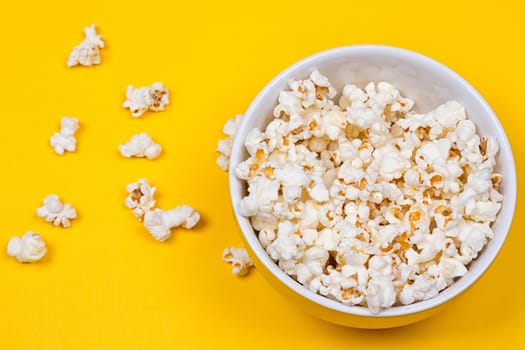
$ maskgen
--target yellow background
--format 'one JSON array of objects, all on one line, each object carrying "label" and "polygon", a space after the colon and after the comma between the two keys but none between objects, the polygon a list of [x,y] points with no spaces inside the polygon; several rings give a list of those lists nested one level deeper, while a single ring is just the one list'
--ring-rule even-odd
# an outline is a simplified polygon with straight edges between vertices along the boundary
[{"label": "yellow background", "polygon": [[[437,316],[415,325],[387,331],[362,331],[335,326],[307,316],[274,291],[256,270],[243,280],[232,275],[229,266],[220,260],[223,248],[241,243],[228,198],[227,175],[215,165],[215,149],[224,121],[245,110],[258,91],[280,71],[305,56],[328,48],[361,43],[387,44],[415,50],[443,62],[471,82],[480,91],[499,115],[513,146],[519,172],[523,169],[524,86],[524,9],[515,2],[498,1],[494,7],[485,7],[481,1],[440,1],[430,5],[420,1],[266,1],[262,2],[138,1],[103,1],[12,1],[0,3],[0,77],[1,155],[0,246],[4,247],[10,237],[31,230],[42,232],[50,251],[42,263],[22,265],[0,251],[0,349],[147,349],[396,348],[525,347],[525,280],[522,275],[524,238],[523,207],[519,205],[515,223],[504,248],[489,272],[454,305]],[[154,241],[124,206],[126,184],[145,176],[158,188],[158,205],[165,208],[187,203],[202,212],[203,222],[193,231],[176,231],[170,240],[162,244]],[[168,86],[172,95],[168,110],[134,119],[121,106],[127,84],[148,85],[158,80]],[[102,54],[103,63],[97,67],[67,69],[65,63],[70,50],[83,39],[82,28],[95,22],[107,45]],[[35,211],[47,194],[55,192],[78,209],[80,216],[69,230],[56,228],[36,217]],[[146,131],[166,149],[157,161],[121,158],[116,147],[139,131]],[[78,152],[58,157],[48,145],[49,137],[58,130],[61,116],[79,117]]]}]

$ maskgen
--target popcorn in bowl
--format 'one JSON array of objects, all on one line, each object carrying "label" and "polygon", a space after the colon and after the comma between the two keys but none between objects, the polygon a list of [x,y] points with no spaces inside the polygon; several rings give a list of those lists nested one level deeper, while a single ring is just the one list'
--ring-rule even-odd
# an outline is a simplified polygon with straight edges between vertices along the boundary
[{"label": "popcorn in bowl", "polygon": [[128,184],[126,188],[128,195],[125,200],[125,204],[129,209],[133,209],[133,213],[140,223],[143,220],[145,213],[153,209],[156,203],[154,196],[156,191],[156,187],[150,185],[147,179],[143,178],[139,178],[136,182]]},{"label": "popcorn in bowl", "polygon": [[223,128],[223,132],[226,136],[225,138],[220,140],[218,143],[216,151],[220,154],[216,161],[217,165],[224,171],[228,171],[230,160],[230,156],[235,135],[241,120],[242,115],[238,115],[233,119],[229,119],[225,124]]},{"label": "popcorn in bowl", "polygon": [[477,136],[475,126],[467,117],[464,107],[454,101],[446,102],[433,111],[423,114],[413,112],[414,101],[402,96],[395,86],[386,82],[370,83],[363,88],[346,84],[336,104],[336,91],[327,79],[315,70],[308,79],[289,81],[290,90],[280,92],[273,119],[263,131],[254,128],[247,134],[244,144],[249,156],[235,168],[235,176],[247,182],[247,194],[239,204],[238,212],[249,218],[263,248],[282,270],[312,291],[349,305],[367,306],[374,313],[394,305],[407,304],[433,297],[467,272],[470,264],[494,235],[491,227],[501,207],[502,196],[498,189],[503,177],[494,172],[498,147],[495,139]]},{"label": "popcorn in bowl", "polygon": [[196,226],[200,219],[200,214],[193,208],[187,205],[181,205],[169,210],[157,209],[159,208],[146,212],[144,216],[144,226],[157,241],[163,242],[169,238],[171,234],[171,229],[177,227],[181,227],[185,229],[190,229]]}]

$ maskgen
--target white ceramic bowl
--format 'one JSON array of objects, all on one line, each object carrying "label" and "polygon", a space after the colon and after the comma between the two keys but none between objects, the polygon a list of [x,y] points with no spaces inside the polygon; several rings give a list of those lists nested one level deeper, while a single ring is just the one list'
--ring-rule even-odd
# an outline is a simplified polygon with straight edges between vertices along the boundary
[{"label": "white ceramic bowl", "polygon": [[[253,101],[242,119],[232,150],[229,177],[232,205],[246,244],[258,270],[277,288],[307,311],[328,321],[349,326],[364,328],[385,328],[411,323],[427,317],[434,313],[445,303],[456,297],[479,279],[496,257],[505,240],[513,218],[516,200],[516,175],[513,157],[507,137],[497,117],[487,103],[473,87],[457,74],[445,66],[423,55],[402,49],[384,46],[365,45],[338,48],[322,52],[306,58],[288,68],[266,85]],[[353,83],[361,86],[370,81],[388,81],[397,86],[403,94],[416,101],[415,110],[419,112],[428,111],[449,100],[456,100],[465,106],[468,116],[476,125],[479,134],[495,137],[500,147],[496,170],[503,175],[502,192],[504,197],[502,208],[493,227],[495,235],[478,258],[471,265],[466,275],[444,290],[435,298],[404,306],[395,306],[374,316],[366,307],[348,306],[310,291],[281,270],[264,251],[248,219],[239,214],[238,205],[247,190],[244,182],[235,177],[233,169],[248,156],[242,144],[249,130],[256,127],[263,130],[272,118],[272,112],[277,103],[279,91],[286,89],[289,79],[305,79],[315,68],[327,77],[339,92],[345,83]]]}]

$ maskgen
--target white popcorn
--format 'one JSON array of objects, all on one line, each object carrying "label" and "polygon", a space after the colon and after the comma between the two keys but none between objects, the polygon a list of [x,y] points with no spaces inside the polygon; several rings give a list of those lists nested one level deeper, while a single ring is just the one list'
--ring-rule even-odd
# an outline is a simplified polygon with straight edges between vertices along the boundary
[{"label": "white popcorn", "polygon": [[316,99],[320,99],[319,95],[322,94],[326,96],[328,98],[332,98],[336,96],[337,92],[332,86],[327,77],[323,76],[318,70],[314,70],[311,74],[309,78],[314,84],[316,86],[317,94]]},{"label": "white popcorn", "polygon": [[442,258],[438,266],[440,272],[440,276],[446,280],[448,284],[452,283],[455,278],[464,276],[467,272],[467,269],[464,264],[457,260],[452,258]]},{"label": "white popcorn", "polygon": [[371,279],[368,284],[366,292],[366,301],[368,306],[372,312],[377,313],[383,308],[387,308],[392,306],[396,300],[396,293],[393,286],[392,280],[386,276],[379,276]]},{"label": "white popcorn", "polygon": [[243,276],[247,275],[249,272],[251,267],[253,267],[253,263],[249,257],[246,250],[243,248],[237,248],[231,247],[233,248],[225,248],[222,257],[225,262],[232,264],[232,272],[234,275]]},{"label": "white popcorn", "polygon": [[128,86],[126,94],[126,100],[123,104],[123,108],[129,108],[133,117],[136,118],[140,117],[148,110],[156,112],[164,110],[166,105],[169,104],[169,92],[167,88],[165,88],[161,82],[156,82],[150,86],[135,88],[131,85]]},{"label": "white popcorn", "polygon": [[222,170],[227,171],[229,167],[230,157],[235,136],[236,133],[241,121],[242,115],[238,115],[233,119],[229,119],[224,126],[223,133],[228,137],[219,141],[216,151],[220,153],[220,155],[217,160],[217,164]]},{"label": "white popcorn", "polygon": [[322,114],[320,121],[320,126],[324,131],[327,137],[331,140],[337,140],[342,132],[343,132],[347,124],[346,116],[344,112],[332,110]]},{"label": "white popcorn", "polygon": [[47,249],[45,243],[42,238],[40,234],[29,231],[21,237],[12,237],[8,243],[7,248],[7,254],[16,258],[19,262],[24,263],[34,262],[39,260],[43,258],[47,252]]},{"label": "white popcorn", "polygon": [[314,83],[309,79],[305,79],[307,80],[297,81],[293,80],[288,84],[296,96],[300,99],[302,107],[307,108],[315,103],[316,95],[316,89]]},{"label": "white popcorn", "polygon": [[240,214],[249,217],[262,246],[280,268],[310,290],[346,304],[367,306],[373,314],[396,304],[408,304],[437,296],[444,289],[467,273],[469,264],[477,257],[494,234],[490,225],[496,220],[503,198],[499,190],[501,175],[493,173],[499,148],[495,139],[477,135],[475,126],[467,117],[464,107],[454,101],[447,102],[430,112],[419,115],[413,112],[414,101],[402,96],[395,86],[387,82],[369,83],[362,89],[354,85],[345,85],[337,106],[333,100],[336,92],[325,77],[315,70],[307,80],[290,80],[289,91],[281,91],[273,119],[264,130],[252,129],[243,142],[250,156],[236,167],[234,175],[247,182],[247,194],[238,205]]},{"label": "white popcorn", "polygon": [[386,180],[390,181],[390,180],[399,178],[402,174],[402,170],[405,169],[405,163],[394,153],[385,153],[380,159],[380,163],[379,174]]},{"label": "white popcorn", "polygon": [[290,274],[295,274],[295,265],[302,257],[304,253],[305,244],[303,240],[297,235],[295,233],[293,224],[289,221],[285,221],[280,223],[278,228],[277,237],[268,247],[267,250],[268,254],[275,260],[279,261],[281,267],[286,266],[288,267],[286,272]]},{"label": "white popcorn", "polygon": [[476,201],[473,209],[470,213],[471,218],[476,221],[481,222],[491,222],[495,221],[497,213],[501,210],[501,203],[495,202],[489,200],[487,201]]},{"label": "white popcorn", "polygon": [[75,209],[69,203],[63,204],[57,195],[51,194],[46,197],[43,201],[43,206],[37,209],[37,216],[44,218],[46,222],[52,222],[54,226],[61,226],[68,229],[71,225],[70,220],[77,218],[77,213]]},{"label": "white popcorn", "polygon": [[466,118],[465,108],[455,101],[449,101],[442,105],[441,105],[435,110],[423,115],[413,113],[409,113],[403,118],[397,120],[396,124],[407,131],[415,132],[420,129],[429,128],[429,139],[434,139],[441,136],[445,132],[457,129]]},{"label": "white popcorn", "polygon": [[351,84],[348,84],[344,86],[339,102],[339,106],[343,109],[345,109],[353,104],[364,104],[368,99],[368,95],[363,90],[356,86]]},{"label": "white popcorn", "polygon": [[63,155],[65,151],[72,152],[76,151],[76,139],[74,135],[79,128],[78,119],[71,117],[63,117],[61,120],[61,129],[59,133],[55,133],[50,139],[50,144],[58,155]]},{"label": "white popcorn", "polygon": [[155,143],[147,133],[144,132],[139,134],[133,135],[130,140],[123,145],[119,145],[119,149],[121,154],[126,158],[137,157],[145,157],[150,160],[155,159],[161,154],[162,148],[159,144]]},{"label": "white popcorn", "polygon": [[292,79],[289,83],[289,86],[292,91],[281,91],[279,95],[279,103],[274,110],[274,117],[279,118],[285,116],[289,117],[300,114],[305,108],[308,108],[313,105],[323,105],[330,99],[334,97],[337,93],[326,77],[316,70],[317,71],[312,72],[308,79],[297,81]]},{"label": "white popcorn", "polygon": [[259,230],[259,242],[260,240],[262,246],[266,249],[275,239],[276,238],[276,234],[275,230],[270,227],[264,227]]},{"label": "white popcorn", "polygon": [[126,189],[129,194],[126,198],[125,203],[126,207],[133,209],[133,213],[140,222],[143,218],[146,212],[150,211],[154,207],[155,203],[154,195],[157,187],[153,187],[148,183],[147,179],[141,178],[135,182],[127,185]]},{"label": "white popcorn", "polygon": [[494,234],[492,230],[488,224],[472,223],[467,224],[466,222],[462,222],[452,229],[456,232],[450,231],[446,234],[452,237],[456,237],[461,243],[459,250],[461,257],[455,257],[463,261],[465,265],[469,263],[478,256],[478,254],[486,244],[488,240],[492,238]]},{"label": "white popcorn", "polygon": [[200,219],[200,215],[191,206],[183,205],[170,210],[155,209],[151,211],[146,211],[144,217],[144,225],[155,239],[161,242],[163,242],[169,238],[171,234],[171,228],[180,227],[187,229],[191,229],[197,224]]},{"label": "white popcorn", "polygon": [[101,36],[96,33],[95,28],[95,24],[84,28],[85,38],[80,44],[74,47],[68,58],[67,63],[67,67],[72,67],[78,65],[86,66],[90,66],[100,64],[101,61],[100,56],[100,49],[104,47],[104,43],[101,38]]},{"label": "white popcorn", "polygon": [[139,222],[144,220],[144,226],[156,240],[163,242],[169,238],[171,234],[171,230],[176,227],[181,227],[187,229],[193,228],[200,221],[200,214],[192,207],[185,205],[179,206],[170,210],[165,210],[154,207],[155,203],[154,195],[157,187],[152,187],[145,178],[140,178],[137,182],[127,185],[126,189],[129,194],[126,198],[125,203],[128,208],[133,209],[133,213],[137,218]]},{"label": "white popcorn", "polygon": [[354,105],[347,107],[346,114],[347,112],[347,119],[350,124],[355,126],[361,129],[369,129],[374,123],[381,122],[381,116],[372,110],[363,103],[359,103],[354,106]]},{"label": "white popcorn", "polygon": [[267,145],[263,142],[264,136],[264,134],[260,132],[257,128],[253,128],[255,129],[250,130],[246,137],[245,142],[245,148],[246,148],[250,155],[255,156],[257,155],[257,151],[262,150],[263,152],[261,153],[265,154],[266,152]]},{"label": "white popcorn", "polygon": [[324,267],[329,257],[329,254],[327,250],[323,248],[314,246],[305,251],[305,253],[301,263],[297,265],[297,280],[301,283],[309,282],[312,278],[317,277],[323,274]]},{"label": "white popcorn", "polygon": [[241,201],[239,205],[239,212],[245,216],[254,216],[259,211],[267,213],[271,212],[274,204],[278,197],[279,184],[277,181],[259,177],[252,182],[249,190],[250,194]]},{"label": "white popcorn", "polygon": [[309,192],[310,197],[316,201],[317,202],[327,202],[329,199],[329,193],[325,185],[321,182],[316,182]]},{"label": "white popcorn", "polygon": [[424,275],[419,275],[421,276],[416,276],[412,284],[406,284],[402,290],[399,295],[399,299],[401,303],[405,305],[410,304],[416,301],[422,300],[426,300],[437,296],[440,290],[444,289],[447,285],[444,279],[429,278]]}]

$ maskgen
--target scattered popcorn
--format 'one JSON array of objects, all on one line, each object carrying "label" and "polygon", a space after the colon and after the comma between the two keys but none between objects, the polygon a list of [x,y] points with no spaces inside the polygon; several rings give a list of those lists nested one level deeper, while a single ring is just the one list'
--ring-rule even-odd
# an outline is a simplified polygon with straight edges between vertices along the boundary
[{"label": "scattered popcorn", "polygon": [[76,151],[76,139],[74,135],[79,128],[78,119],[71,117],[63,117],[61,120],[61,128],[60,132],[53,135],[50,140],[50,144],[58,155],[63,155],[65,151],[72,152]]},{"label": "scattered popcorn", "polygon": [[147,133],[144,132],[139,134],[133,135],[130,140],[123,145],[119,145],[119,149],[122,155],[127,158],[136,157],[145,157],[150,160],[155,159],[159,156],[162,150],[161,146],[153,141]]},{"label": "scattered popcorn", "polygon": [[101,61],[100,56],[100,49],[104,47],[104,43],[101,38],[101,36],[96,33],[95,28],[95,24],[84,28],[85,37],[84,41],[73,49],[68,58],[67,63],[67,67],[72,67],[77,65],[90,66],[100,64]]},{"label": "scattered popcorn", "polygon": [[225,262],[232,264],[232,272],[234,275],[243,276],[247,275],[249,272],[251,267],[253,267],[253,263],[249,257],[246,250],[243,248],[235,248],[226,248],[223,253],[222,257]]},{"label": "scattered popcorn", "polygon": [[156,202],[154,198],[156,187],[151,187],[146,179],[142,178],[136,182],[129,184],[126,189],[129,194],[124,202],[128,208],[133,209],[133,213],[139,221],[144,221],[144,226],[156,240],[162,242],[166,240],[170,237],[172,228],[179,227],[190,229],[194,227],[200,220],[200,215],[196,210],[189,206],[183,205],[170,210],[163,210],[158,208],[154,208]]},{"label": "scattered popcorn", "polygon": [[19,262],[23,263],[27,263],[37,261],[43,258],[47,252],[47,249],[45,243],[42,238],[40,234],[29,231],[21,237],[12,237],[8,243],[7,248],[7,254],[16,258]]},{"label": "scattered popcorn", "polygon": [[387,82],[369,83],[363,89],[355,85],[345,85],[338,103],[333,100],[337,93],[326,77],[315,71],[306,80],[290,80],[289,90],[280,92],[273,119],[264,130],[254,129],[247,134],[244,144],[249,157],[235,167],[235,176],[247,182],[247,195],[239,202],[238,212],[249,218],[262,246],[280,268],[310,290],[345,304],[367,306],[373,314],[394,305],[409,304],[437,296],[445,288],[466,274],[470,263],[477,257],[494,234],[491,226],[500,210],[503,197],[499,191],[502,176],[493,172],[499,147],[495,139],[477,136],[474,123],[468,119],[464,107],[457,102],[450,101],[425,114],[417,114],[412,111],[415,102],[403,96],[395,86]]},{"label": "scattered popcorn", "polygon": [[128,86],[126,94],[126,100],[123,105],[124,108],[129,108],[133,117],[137,118],[142,116],[148,110],[156,112],[165,110],[165,105],[169,104],[169,94],[168,89],[164,87],[162,83],[156,82],[150,87],[145,87],[135,88],[131,85]]},{"label": "scattered popcorn", "polygon": [[179,227],[190,229],[196,225],[200,219],[200,215],[191,206],[183,205],[170,210],[155,209],[151,211],[146,211],[144,218],[144,225],[155,239],[161,242],[165,241],[170,237],[172,228]]},{"label": "scattered popcorn", "polygon": [[242,115],[238,115],[233,119],[229,119],[224,126],[223,133],[228,137],[219,141],[216,151],[220,153],[220,155],[217,160],[217,164],[223,171],[228,171],[231,152],[234,139],[239,125],[242,117]]},{"label": "scattered popcorn", "polygon": [[126,207],[133,209],[133,213],[140,222],[143,218],[146,212],[152,210],[156,203],[154,197],[156,187],[150,186],[146,178],[142,178],[137,180],[137,182],[133,183],[127,185],[126,189],[129,194],[126,198],[125,203]]},{"label": "scattered popcorn", "polygon": [[46,197],[43,201],[43,206],[37,209],[37,216],[44,218],[46,222],[53,222],[54,226],[61,226],[68,229],[71,225],[70,220],[77,218],[77,213],[75,209],[69,203],[63,204],[57,195],[51,194]]}]

